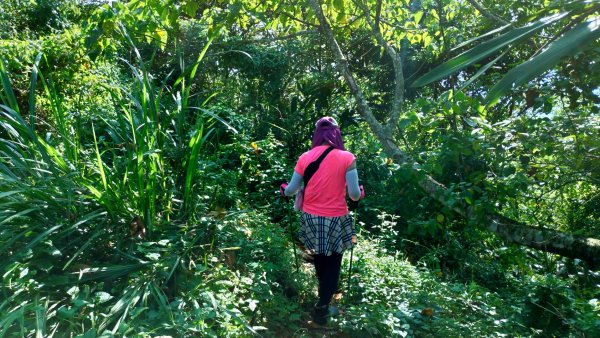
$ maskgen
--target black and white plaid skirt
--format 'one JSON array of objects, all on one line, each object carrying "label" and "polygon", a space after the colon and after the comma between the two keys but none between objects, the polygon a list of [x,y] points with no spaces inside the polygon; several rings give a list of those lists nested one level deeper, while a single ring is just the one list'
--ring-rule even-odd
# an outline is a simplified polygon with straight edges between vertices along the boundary
[{"label": "black and white plaid skirt", "polygon": [[349,214],[338,217],[332,217],[316,216],[303,212],[301,215],[301,226],[299,232],[299,237],[306,248],[312,251],[316,254],[323,254],[328,256],[335,252],[342,254],[345,249],[353,248],[352,238],[355,233],[352,224],[352,219]]}]

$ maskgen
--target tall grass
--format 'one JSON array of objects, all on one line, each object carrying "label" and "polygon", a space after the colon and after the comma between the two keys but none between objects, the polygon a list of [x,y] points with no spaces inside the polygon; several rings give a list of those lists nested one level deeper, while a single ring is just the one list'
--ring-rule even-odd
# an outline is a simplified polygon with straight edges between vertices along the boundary
[{"label": "tall grass", "polygon": [[[182,255],[190,254],[200,236],[187,240],[176,240],[182,236],[180,228],[173,226],[173,219],[178,217],[178,223],[186,223],[194,218],[196,199],[197,164],[201,157],[202,147],[211,135],[212,127],[219,119],[196,107],[190,107],[191,85],[210,41],[190,69],[185,69],[173,89],[163,83],[157,86],[136,49],[136,63],[120,60],[131,70],[132,82],[119,87],[105,87],[118,111],[117,116],[90,125],[91,139],[81,140],[82,131],[73,129],[72,119],[50,74],[43,74],[38,70],[41,54],[33,66],[29,92],[29,122],[23,118],[8,75],[0,60],[0,224],[0,252],[5,258],[0,264],[2,279],[0,310],[0,325],[0,334],[52,336],[58,332],[76,334],[126,333],[128,320],[151,308],[161,313],[162,318],[174,318],[164,290],[183,260]],[[37,95],[44,95],[50,107],[50,121],[40,121],[35,111]],[[58,137],[49,142],[36,132],[35,124],[47,123]],[[110,304],[108,313],[100,313],[92,304]],[[42,91],[37,90],[38,83],[42,83]],[[82,319],[83,313],[92,317]],[[136,233],[130,232],[135,224]]]}]

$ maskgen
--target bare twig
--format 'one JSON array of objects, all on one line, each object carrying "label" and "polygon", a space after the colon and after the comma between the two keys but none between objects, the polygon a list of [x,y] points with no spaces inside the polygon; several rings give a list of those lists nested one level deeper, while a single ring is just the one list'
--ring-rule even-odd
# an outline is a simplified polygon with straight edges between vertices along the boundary
[{"label": "bare twig", "polygon": [[467,0],[473,7],[483,15],[491,20],[496,22],[502,25],[506,25],[510,23],[509,22],[491,12],[481,4],[478,3],[474,0]]},{"label": "bare twig", "polygon": [[254,44],[267,43],[275,41],[289,40],[292,39],[302,36],[313,35],[318,34],[318,31],[314,30],[305,30],[282,36],[268,37],[270,38],[255,39],[243,40],[236,43],[241,44]]},{"label": "bare twig", "polygon": [[281,15],[293,20],[304,24],[311,27],[316,27],[316,25],[312,23],[302,19],[296,17],[286,12],[282,12]]}]

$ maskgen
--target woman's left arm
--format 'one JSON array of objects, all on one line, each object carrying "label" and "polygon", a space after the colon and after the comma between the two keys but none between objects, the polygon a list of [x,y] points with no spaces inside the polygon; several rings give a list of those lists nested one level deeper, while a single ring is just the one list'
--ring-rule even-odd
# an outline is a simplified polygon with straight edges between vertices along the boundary
[{"label": "woman's left arm", "polygon": [[302,184],[303,180],[303,177],[295,171],[294,172],[292,178],[290,182],[285,189],[285,192],[284,192],[286,196],[291,196],[295,194],[300,188]]},{"label": "woman's left arm", "polygon": [[356,167],[356,161],[354,160],[347,170],[345,175],[347,188],[348,189],[348,193],[350,197],[353,201],[358,201],[361,197],[361,193],[359,185],[358,174]]}]

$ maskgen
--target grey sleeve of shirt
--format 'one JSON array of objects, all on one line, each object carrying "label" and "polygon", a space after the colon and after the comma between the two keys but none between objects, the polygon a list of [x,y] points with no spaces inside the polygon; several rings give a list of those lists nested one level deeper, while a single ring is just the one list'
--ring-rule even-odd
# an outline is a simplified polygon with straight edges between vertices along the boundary
[{"label": "grey sleeve of shirt", "polygon": [[[353,170],[347,171],[345,176],[348,193],[351,199],[355,201],[359,200],[360,196],[360,190],[358,182],[358,173],[356,169],[351,169]],[[292,196],[299,190],[303,183],[303,178],[301,175],[294,171],[292,178],[285,190],[285,196]]]},{"label": "grey sleeve of shirt", "polygon": [[346,178],[346,183],[348,191],[348,193],[350,197],[353,201],[356,201],[360,199],[360,190],[358,182],[358,173],[356,169],[351,169],[353,170],[348,171],[345,176]]},{"label": "grey sleeve of shirt", "polygon": [[295,194],[300,188],[303,182],[303,178],[301,175],[294,171],[292,178],[285,190],[285,195],[287,196],[291,196]]}]

